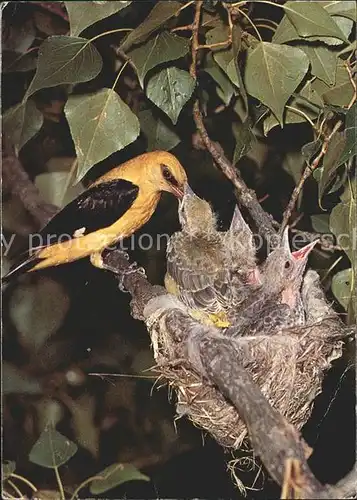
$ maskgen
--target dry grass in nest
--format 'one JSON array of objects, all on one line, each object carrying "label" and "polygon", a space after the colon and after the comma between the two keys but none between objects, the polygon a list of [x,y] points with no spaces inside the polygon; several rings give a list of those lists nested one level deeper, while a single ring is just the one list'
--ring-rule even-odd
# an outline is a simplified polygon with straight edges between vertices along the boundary
[{"label": "dry grass in nest", "polygon": [[[336,316],[324,320],[310,326],[286,330],[273,336],[238,337],[232,340],[232,347],[237,353],[237,361],[247,370],[274,408],[287,418],[296,428],[301,428],[310,416],[313,401],[321,389],[323,376],[333,360],[341,356],[342,352],[341,334],[343,327]],[[155,338],[154,352],[159,371],[166,379],[177,395],[177,411],[179,416],[187,415],[193,423],[207,431],[225,448],[239,449],[247,436],[247,429],[235,408],[213,387],[182,362],[176,361],[183,358],[180,343],[176,343],[164,326],[164,321],[160,321],[151,327],[152,338]]]}]

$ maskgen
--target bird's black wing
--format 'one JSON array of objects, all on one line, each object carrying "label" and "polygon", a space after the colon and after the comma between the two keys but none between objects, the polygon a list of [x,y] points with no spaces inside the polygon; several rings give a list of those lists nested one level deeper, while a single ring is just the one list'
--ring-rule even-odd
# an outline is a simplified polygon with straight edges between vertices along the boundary
[{"label": "bird's black wing", "polygon": [[[83,229],[82,233],[87,234],[102,228],[109,226],[115,222],[131,207],[137,196],[139,187],[129,181],[120,179],[100,183],[89,188],[57,213],[40,232],[40,236],[55,235],[59,237],[64,234],[72,236],[75,231]],[[51,244],[57,242],[54,236]]]},{"label": "bird's black wing", "polygon": [[45,246],[54,244],[61,241],[67,241],[72,238],[74,233],[79,230],[81,234],[87,234],[109,226],[118,220],[131,207],[137,196],[139,187],[129,181],[120,179],[100,183],[89,188],[67,205],[59,212],[53,216],[45,227],[36,235],[32,234],[32,248],[20,255],[17,264],[8,272],[6,276],[2,277],[2,282],[6,282],[11,278],[32,268],[39,260],[32,251]]}]

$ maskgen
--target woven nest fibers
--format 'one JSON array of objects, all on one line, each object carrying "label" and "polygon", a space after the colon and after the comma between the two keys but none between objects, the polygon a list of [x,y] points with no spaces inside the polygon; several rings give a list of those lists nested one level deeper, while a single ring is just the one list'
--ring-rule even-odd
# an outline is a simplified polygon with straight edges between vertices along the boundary
[{"label": "woven nest fibers", "polygon": [[[333,360],[340,357],[342,352],[344,326],[325,300],[317,283],[316,273],[309,271],[305,285],[305,309],[308,323],[302,327],[290,328],[269,336],[264,335],[237,337],[231,339],[233,349],[238,363],[245,368],[272,406],[288,419],[296,428],[301,428],[309,418],[313,401],[320,392],[323,376]],[[154,353],[160,374],[165,377],[177,396],[177,414],[188,416],[194,424],[206,430],[224,447],[238,449],[247,435],[247,429],[237,411],[224,397],[220,392],[191,369],[188,363],[178,361],[184,358],[182,342],[177,342],[163,314],[162,318],[148,324],[154,347]]]}]

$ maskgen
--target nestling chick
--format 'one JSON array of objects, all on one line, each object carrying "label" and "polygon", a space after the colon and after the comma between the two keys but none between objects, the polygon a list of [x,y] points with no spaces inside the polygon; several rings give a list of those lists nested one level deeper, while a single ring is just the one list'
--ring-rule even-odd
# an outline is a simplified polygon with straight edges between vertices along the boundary
[{"label": "nestling chick", "polygon": [[241,304],[254,289],[261,285],[261,273],[256,261],[256,250],[253,239],[253,234],[250,228],[245,221],[237,205],[234,211],[233,216],[229,230],[224,234],[224,242],[228,254],[228,258],[231,271],[232,301],[233,299],[232,307],[236,308]]},{"label": "nestling chick", "polygon": [[[165,284],[168,291],[178,296],[183,303],[188,306],[201,321],[210,323],[223,328],[229,326],[228,314],[231,309],[248,294],[243,288],[249,289],[251,278],[257,276],[253,247],[241,248],[240,242],[244,245],[247,227],[238,210],[235,214],[230,229],[225,233],[218,231],[216,218],[209,203],[195,195],[188,185],[184,192],[184,196],[179,207],[179,218],[182,228],[182,232],[176,233],[171,237],[167,251],[167,273],[165,279]],[[252,235],[250,234],[250,240],[252,244]]]},{"label": "nestling chick", "polygon": [[217,326],[222,327],[228,326],[225,316],[225,310],[230,291],[229,284],[230,275],[226,263],[226,255],[221,232],[217,232],[216,219],[208,202],[197,197],[187,184],[179,208],[179,219],[183,231],[171,235],[167,250],[167,272],[165,278],[166,289],[171,293],[178,296],[183,303],[187,306],[204,322],[213,323]]},{"label": "nestling chick", "polygon": [[278,330],[305,323],[305,313],[301,296],[301,289],[304,272],[309,255],[317,241],[312,242],[295,252],[291,252],[288,237],[288,227],[283,234],[281,242],[269,255],[261,268],[262,283],[258,290],[252,294],[243,304],[234,322],[239,335],[272,334]]}]

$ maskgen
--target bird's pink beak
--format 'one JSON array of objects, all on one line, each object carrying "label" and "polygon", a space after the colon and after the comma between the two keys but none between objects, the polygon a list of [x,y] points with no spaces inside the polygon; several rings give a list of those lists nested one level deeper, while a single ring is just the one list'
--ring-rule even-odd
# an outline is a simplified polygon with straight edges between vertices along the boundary
[{"label": "bird's pink beak", "polygon": [[299,260],[306,259],[309,254],[311,251],[315,246],[319,240],[320,239],[318,239],[306,245],[300,249],[296,251],[292,252],[292,255],[295,260]]}]

